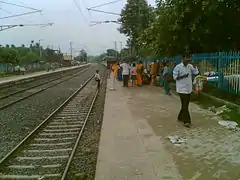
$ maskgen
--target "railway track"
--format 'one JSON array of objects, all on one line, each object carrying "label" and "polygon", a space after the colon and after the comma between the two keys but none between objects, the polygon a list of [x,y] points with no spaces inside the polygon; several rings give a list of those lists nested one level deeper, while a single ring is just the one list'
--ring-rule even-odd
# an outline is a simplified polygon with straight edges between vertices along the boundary
[{"label": "railway track", "polygon": [[35,95],[44,91],[52,87],[62,83],[69,80],[70,79],[77,76],[82,73],[86,72],[89,69],[87,68],[86,68],[77,73],[67,75],[66,77],[60,77],[56,78],[56,77],[51,79],[47,81],[46,80],[35,85],[33,85],[29,87],[21,89],[17,91],[8,93],[8,94],[1,96],[0,97],[0,110],[2,110],[16,103]]},{"label": "railway track", "polygon": [[41,76],[36,79],[34,78],[30,78],[26,80],[23,82],[15,82],[18,84],[13,84],[6,87],[1,87],[0,94],[1,94],[0,99],[4,99],[12,95],[28,90],[32,88],[40,86],[44,84],[52,81],[57,80],[65,76],[67,76],[75,73],[78,71],[83,69],[84,67],[81,68],[72,70],[64,72],[57,72],[59,73],[49,75],[49,74]]},{"label": "railway track", "polygon": [[49,179],[54,180],[64,180],[66,176],[75,152],[85,127],[87,121],[96,99],[98,92],[92,76],[62,104],[25,138],[10,152],[0,161],[0,179],[22,179],[26,180],[30,179],[43,180]]}]

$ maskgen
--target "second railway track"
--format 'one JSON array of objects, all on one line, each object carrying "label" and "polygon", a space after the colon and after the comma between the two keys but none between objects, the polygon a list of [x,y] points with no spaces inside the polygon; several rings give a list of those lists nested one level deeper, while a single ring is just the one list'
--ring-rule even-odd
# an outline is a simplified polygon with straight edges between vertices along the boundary
[{"label": "second railway track", "polygon": [[0,97],[0,110],[2,110],[14,104],[34,95],[44,91],[52,87],[62,83],[82,73],[86,72],[88,68],[84,69],[80,70],[82,71],[76,73],[76,71],[73,75],[71,74],[70,74],[65,77],[56,78],[52,78],[51,80],[35,85],[32,86],[28,88],[23,89]]},{"label": "second railway track", "polygon": [[9,153],[0,161],[0,179],[23,179],[44,180],[48,179],[55,180],[64,180],[71,162],[80,139],[98,93],[96,86],[91,77],[64,102],[36,128]]}]

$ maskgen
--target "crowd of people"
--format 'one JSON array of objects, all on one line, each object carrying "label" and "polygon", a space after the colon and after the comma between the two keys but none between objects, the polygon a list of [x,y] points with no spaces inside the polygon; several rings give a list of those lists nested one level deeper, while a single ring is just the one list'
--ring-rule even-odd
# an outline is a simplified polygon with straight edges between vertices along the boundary
[{"label": "crowd of people", "polygon": [[[150,63],[145,67],[142,61],[139,61],[139,63],[130,63],[126,61],[120,63],[118,62],[112,65],[111,66],[110,68],[116,80],[124,82],[123,83],[123,87],[128,87],[129,82],[130,80],[133,87],[137,86],[141,86],[144,84],[158,85],[164,87],[165,92],[167,95],[171,95],[170,91],[170,87],[169,84],[173,79],[172,73],[174,64],[170,61],[162,62],[154,61]],[[157,77],[159,77],[158,83],[157,81]]]},{"label": "crowd of people", "polygon": [[[130,80],[133,87],[137,86],[141,86],[144,84],[158,85],[164,87],[164,91],[166,95],[171,95],[170,90],[170,82],[176,80],[176,92],[179,94],[181,102],[181,109],[178,115],[178,121],[183,122],[184,126],[190,127],[191,123],[191,119],[188,108],[190,100],[190,96],[193,89],[193,80],[199,73],[198,68],[194,65],[190,64],[190,58],[185,57],[181,63],[177,65],[170,61],[160,62],[154,61],[146,66],[145,68],[141,60],[139,63],[130,63],[126,61],[120,63],[116,63],[110,66],[110,68],[112,71],[115,79],[119,81],[123,81],[123,87],[128,87],[129,82]],[[195,78],[195,80],[199,81],[199,78]]]}]

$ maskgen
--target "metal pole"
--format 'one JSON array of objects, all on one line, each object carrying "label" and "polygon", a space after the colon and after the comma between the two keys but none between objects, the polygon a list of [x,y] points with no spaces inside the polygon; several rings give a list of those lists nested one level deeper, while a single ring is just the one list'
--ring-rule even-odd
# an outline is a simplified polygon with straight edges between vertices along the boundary
[{"label": "metal pole", "polygon": [[42,54],[41,41],[44,39],[40,39],[39,42],[39,50],[40,56],[40,60],[42,60]]},{"label": "metal pole", "polygon": [[72,45],[73,44],[70,40],[70,50],[71,58],[71,62],[73,60],[72,55],[73,54]]}]

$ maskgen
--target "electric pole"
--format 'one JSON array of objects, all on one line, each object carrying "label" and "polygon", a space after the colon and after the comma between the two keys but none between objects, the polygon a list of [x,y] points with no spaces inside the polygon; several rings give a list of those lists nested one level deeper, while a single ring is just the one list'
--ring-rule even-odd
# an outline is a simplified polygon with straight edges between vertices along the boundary
[{"label": "electric pole", "polygon": [[122,51],[121,53],[123,46],[123,44],[121,40],[120,43],[120,52],[119,50],[120,54],[120,58],[122,59]]},{"label": "electric pole", "polygon": [[39,53],[40,57],[40,60],[42,60],[42,54],[41,41],[43,41],[43,39],[40,39],[39,42],[39,51],[40,55]]},{"label": "electric pole", "polygon": [[70,52],[71,60],[73,60],[73,56],[72,58],[73,55],[73,53],[72,44],[73,44],[70,40]]},{"label": "electric pole", "polygon": [[116,52],[116,60],[118,58],[117,45],[117,41],[114,41],[114,47],[116,48],[114,48]]}]

